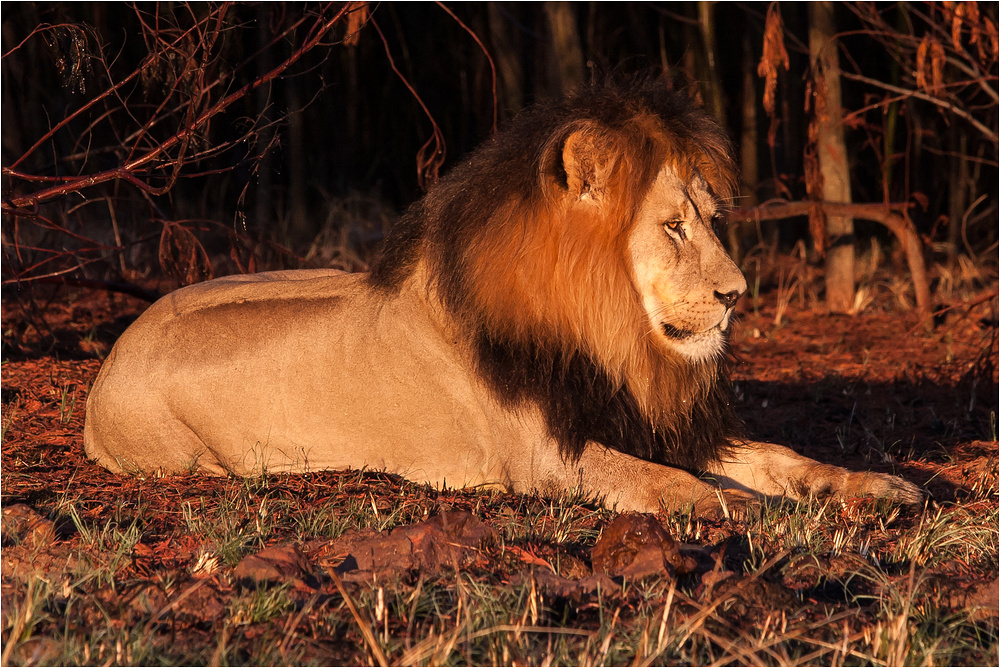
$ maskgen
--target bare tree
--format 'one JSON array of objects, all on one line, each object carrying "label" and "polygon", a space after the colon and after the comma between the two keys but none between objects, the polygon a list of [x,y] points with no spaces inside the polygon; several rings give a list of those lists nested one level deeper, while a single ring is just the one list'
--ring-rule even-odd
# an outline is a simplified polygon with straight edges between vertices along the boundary
[{"label": "bare tree", "polygon": [[584,61],[580,37],[571,3],[565,2],[544,2],[544,8],[547,27],[552,40],[544,56],[547,73],[546,80],[548,88],[544,93],[551,96],[557,96],[583,83],[584,77]]},{"label": "bare tree", "polygon": [[[809,3],[809,46],[811,61],[811,99],[806,100],[813,113],[810,123],[805,163],[807,189],[812,200],[846,204],[852,201],[847,149],[844,136],[839,63],[834,18],[834,3],[829,1]],[[826,216],[819,207],[812,212],[814,236],[823,236],[829,241],[819,244],[826,252],[826,305],[832,311],[846,313],[852,308],[854,296],[854,227],[852,218],[840,216]]]},{"label": "bare tree", "polygon": [[[223,170],[245,162],[253,171],[261,154],[270,148],[268,129],[276,120],[260,116],[243,125],[243,132],[213,133],[213,123],[237,102],[269,85],[316,47],[329,45],[334,27],[365,3],[338,3],[296,15],[262,43],[261,52],[291,39],[295,45],[288,56],[234,88],[238,73],[254,63],[256,54],[232,65],[222,56],[224,39],[240,22],[231,3],[197,6],[180,5],[167,12],[158,7],[132,6],[147,51],[137,67],[123,77],[117,76],[99,35],[78,24],[41,25],[2,57],[9,58],[31,40],[68,33],[74,46],[61,67],[72,77],[93,69],[101,84],[84,103],[57,120],[19,156],[3,167],[4,193],[2,212],[11,232],[3,238],[19,259],[30,250],[37,259],[23,263],[4,284],[66,274],[123,248],[116,222],[113,247],[92,231],[75,232],[64,225],[66,210],[46,208],[75,193],[85,201],[104,200],[113,208],[118,185],[130,186],[149,199],[167,196],[182,179],[205,169],[211,160],[227,154],[236,155]],[[192,222],[160,217],[160,230],[146,233],[159,239],[160,266],[186,283],[212,276],[208,254],[191,230]],[[64,244],[47,249],[24,243],[25,226],[57,231],[75,240],[74,248]],[[40,173],[25,169],[28,164],[41,165]],[[49,163],[41,156],[53,155]]]}]

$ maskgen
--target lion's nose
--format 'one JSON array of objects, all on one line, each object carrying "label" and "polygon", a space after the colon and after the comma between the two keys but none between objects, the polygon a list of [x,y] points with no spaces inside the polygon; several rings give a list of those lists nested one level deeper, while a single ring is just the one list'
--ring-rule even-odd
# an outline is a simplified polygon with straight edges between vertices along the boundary
[{"label": "lion's nose", "polygon": [[733,307],[741,296],[740,292],[734,290],[724,293],[717,291],[714,292],[715,297],[728,309]]}]

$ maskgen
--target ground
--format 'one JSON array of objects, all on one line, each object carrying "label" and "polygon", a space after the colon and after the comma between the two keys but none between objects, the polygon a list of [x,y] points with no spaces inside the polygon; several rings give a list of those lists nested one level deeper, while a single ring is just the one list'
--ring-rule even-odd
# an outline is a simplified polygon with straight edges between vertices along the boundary
[{"label": "ground", "polygon": [[85,459],[81,437],[87,391],[113,341],[146,304],[132,297],[62,286],[13,293],[5,288],[3,309],[2,628],[3,664],[455,664],[735,664],[998,665],[998,493],[996,296],[943,314],[931,332],[903,309],[876,309],[859,316],[832,316],[816,310],[790,309],[765,295],[745,305],[734,341],[738,406],[753,437],[791,445],[819,460],[899,474],[929,491],[926,505],[905,509],[880,502],[822,500],[735,509],[716,518],[689,515],[619,516],[578,497],[550,500],[493,492],[439,492],[378,473],[351,472],[235,479],[186,476],[144,479],[110,474]]}]

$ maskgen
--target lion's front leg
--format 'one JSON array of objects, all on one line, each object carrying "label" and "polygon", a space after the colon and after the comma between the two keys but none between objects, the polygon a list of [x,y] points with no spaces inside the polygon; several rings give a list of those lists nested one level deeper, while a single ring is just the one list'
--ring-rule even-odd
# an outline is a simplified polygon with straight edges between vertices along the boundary
[{"label": "lion's front leg", "polygon": [[[549,497],[571,492],[581,492],[590,497],[598,499],[607,507],[622,511],[633,511],[655,513],[663,510],[669,512],[693,507],[697,513],[718,512],[722,507],[720,497],[725,496],[729,505],[749,500],[752,496],[737,492],[728,492],[685,471],[645,461],[595,443],[588,444],[579,460],[573,461],[561,457],[555,444],[551,443],[537,451],[531,466],[510,478],[511,486],[517,492],[537,491]],[[519,467],[515,463],[510,472],[515,473]]]},{"label": "lion's front leg", "polygon": [[706,471],[725,487],[741,489],[768,496],[783,496],[795,499],[811,496],[860,497],[870,496],[889,499],[907,504],[919,504],[924,496],[917,486],[896,476],[872,472],[853,472],[843,468],[818,462],[798,454],[789,448],[770,443],[746,442],[739,445],[719,462]]}]

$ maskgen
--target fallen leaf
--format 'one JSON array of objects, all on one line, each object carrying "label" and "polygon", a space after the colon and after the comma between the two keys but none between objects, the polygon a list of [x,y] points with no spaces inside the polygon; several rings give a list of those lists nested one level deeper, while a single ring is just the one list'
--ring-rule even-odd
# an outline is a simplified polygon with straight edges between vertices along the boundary
[{"label": "fallen leaf", "polygon": [[55,539],[55,527],[52,521],[44,517],[32,508],[24,504],[17,504],[2,508],[2,520],[0,520],[0,532],[3,544],[10,544],[29,543],[36,547],[43,547],[52,543]]},{"label": "fallen leaf", "polygon": [[635,579],[655,575],[666,575],[672,578],[675,574],[689,572],[695,568],[694,560],[683,556],[677,543],[651,514],[621,514],[606,528],[591,551],[594,572],[604,572],[610,575]]},{"label": "fallen leaf", "polygon": [[513,545],[509,545],[504,547],[504,550],[513,554],[526,563],[533,565],[545,567],[554,573],[555,570],[550,563],[528,551],[522,548]]},{"label": "fallen leaf", "polygon": [[306,581],[311,577],[311,565],[309,561],[298,547],[294,545],[268,547],[255,554],[243,558],[235,568],[233,572],[234,577],[239,580],[251,580],[255,582]]},{"label": "fallen leaf", "polygon": [[446,568],[460,569],[476,560],[483,545],[495,540],[495,531],[466,510],[441,513],[426,521],[396,528],[387,535],[369,530],[346,533],[332,544],[329,551],[345,556],[335,570],[347,581],[367,578],[369,573],[396,574],[417,570],[436,572]]}]

